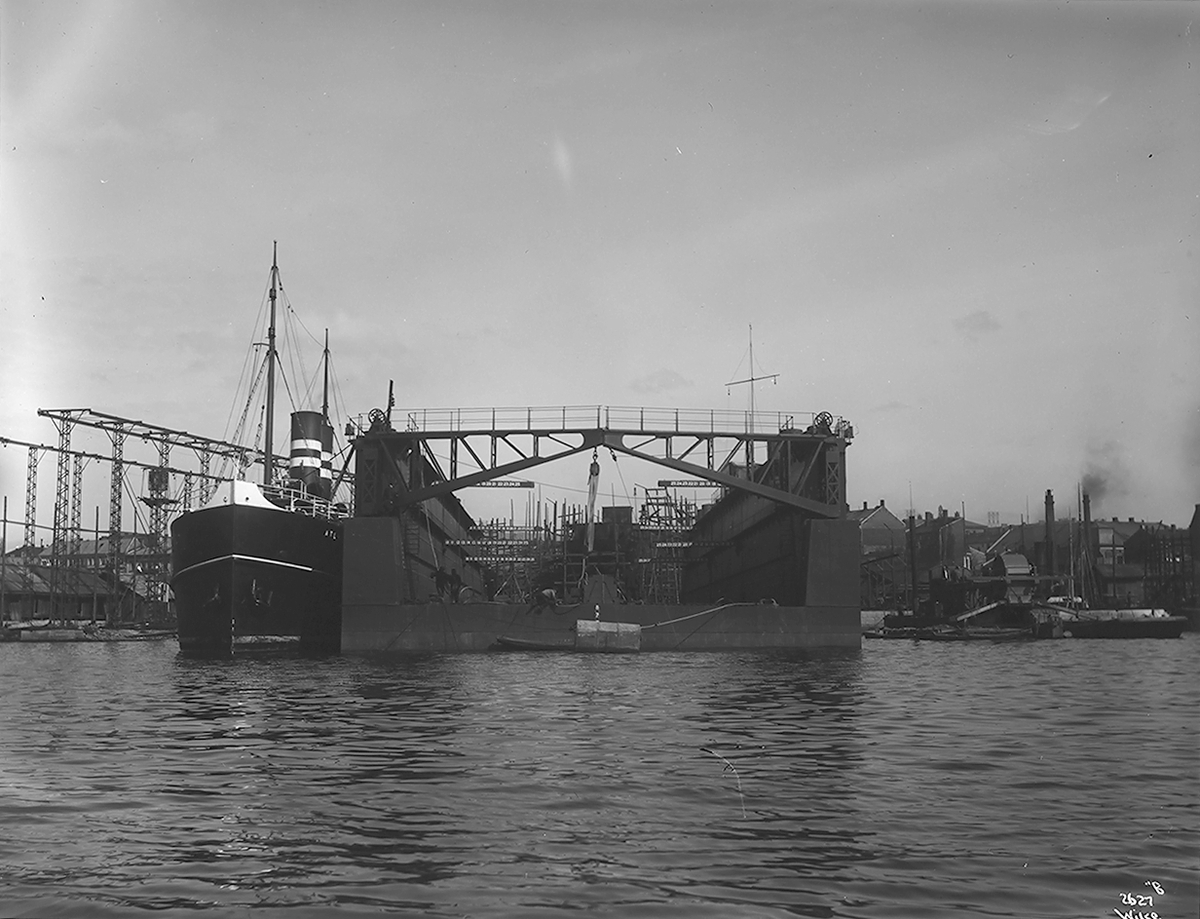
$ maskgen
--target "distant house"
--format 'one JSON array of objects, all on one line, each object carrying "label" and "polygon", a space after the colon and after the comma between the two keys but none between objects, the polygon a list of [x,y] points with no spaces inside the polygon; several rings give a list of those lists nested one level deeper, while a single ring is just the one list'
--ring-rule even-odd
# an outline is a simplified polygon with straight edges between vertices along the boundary
[{"label": "distant house", "polygon": [[5,621],[58,618],[66,620],[103,621],[107,617],[111,593],[108,583],[97,573],[62,566],[56,573],[50,566],[31,563],[15,554],[6,557],[0,565],[0,613]]},{"label": "distant house", "polygon": [[[164,579],[169,571],[170,539],[164,546],[156,547],[154,537],[143,533],[125,533],[120,536],[116,551],[119,579],[138,594],[144,596],[153,592],[153,585]],[[108,534],[103,534],[97,539],[81,540],[77,545],[68,547],[62,556],[62,564],[67,568],[107,573],[112,559],[112,543]],[[14,550],[29,553],[27,557],[39,564],[50,565],[55,557],[51,547],[43,546],[33,550]]]},{"label": "distant house", "polygon": [[937,513],[927,512],[913,519],[911,549],[909,543],[908,523],[890,512],[882,501],[876,507],[867,506],[847,512],[848,518],[859,522],[861,545],[861,599],[864,609],[907,608],[912,601],[910,586],[915,569],[918,594],[928,593],[931,575],[941,578],[977,567],[985,558],[984,550],[1002,534],[1004,528],[989,528],[939,506]]},{"label": "distant house", "polygon": [[908,568],[906,560],[907,533],[905,523],[889,510],[882,499],[877,506],[870,506],[864,501],[862,508],[848,511],[847,518],[858,523],[860,535],[860,601],[864,609],[888,609],[902,607],[908,592]]},{"label": "distant house", "polygon": [[919,577],[931,569],[947,567],[970,569],[973,563],[969,551],[968,536],[982,528],[977,524],[971,524],[955,512],[952,516],[946,509],[939,507],[937,515],[928,512],[916,520],[913,533],[915,565]]},{"label": "distant house", "polygon": [[1112,605],[1128,607],[1184,605],[1196,592],[1189,584],[1191,554],[1188,532],[1159,522],[1114,518],[1091,521],[1090,533],[1085,534],[1081,521],[1070,519],[1055,520],[1051,528],[1051,549],[1047,551],[1047,532],[1044,520],[1007,527],[986,550],[989,556],[1002,553],[1022,553],[1034,563],[1043,595],[1065,594],[1086,595],[1093,605]]},{"label": "distant house", "polygon": [[1095,522],[1098,553],[1095,571],[1101,595],[1128,606],[1164,606],[1176,609],[1195,604],[1197,595],[1192,583],[1194,551],[1189,531],[1159,522],[1120,520]]},{"label": "distant house", "polygon": [[106,535],[72,545],[56,559],[53,549],[47,546],[20,546],[4,555],[0,568],[0,601],[4,618],[10,621],[49,618],[80,620],[135,621],[145,617],[147,604],[155,599],[168,573],[169,547],[156,547],[154,539],[146,534],[123,534],[117,547],[118,580],[115,594],[111,582],[110,538]]},{"label": "distant house", "polygon": [[879,505],[871,507],[864,501],[861,509],[850,510],[847,514],[847,518],[858,523],[860,531],[860,545],[864,557],[891,554],[897,552],[903,552],[906,544],[906,524],[888,509],[881,498]]}]

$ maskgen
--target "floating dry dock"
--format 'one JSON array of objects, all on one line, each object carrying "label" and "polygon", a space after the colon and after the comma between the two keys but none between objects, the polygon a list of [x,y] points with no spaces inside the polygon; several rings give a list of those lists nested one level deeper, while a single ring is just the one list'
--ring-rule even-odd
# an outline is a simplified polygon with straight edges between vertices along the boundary
[{"label": "floating dry dock", "polygon": [[[341,649],[344,653],[537,649],[632,651],[860,647],[858,525],[846,519],[844,452],[853,430],[825,413],[796,422],[798,416],[585,406],[580,408],[451,410],[400,413],[403,429],[393,427],[390,414],[376,409],[355,440],[355,517],[344,522]],[[600,561],[592,533],[580,578],[566,556],[543,575],[569,571],[557,585],[558,603],[508,602],[488,589],[488,571],[470,554],[472,522],[453,495],[458,490],[576,454],[600,451],[646,460],[722,488],[721,498],[699,518],[677,567],[682,581],[676,602],[664,603],[646,595],[631,603],[618,564]],[[439,588],[437,569],[451,569],[466,588],[448,597]],[[614,545],[620,545],[619,523],[612,524]],[[450,454],[444,470],[433,457]]]}]

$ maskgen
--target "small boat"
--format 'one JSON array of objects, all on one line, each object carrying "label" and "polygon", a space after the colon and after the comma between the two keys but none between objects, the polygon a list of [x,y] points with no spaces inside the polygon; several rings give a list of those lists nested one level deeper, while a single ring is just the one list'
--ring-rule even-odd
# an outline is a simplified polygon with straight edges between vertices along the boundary
[{"label": "small boat", "polygon": [[1187,617],[1170,615],[1165,609],[1152,608],[1109,610],[1075,609],[1064,607],[1054,607],[1062,626],[1064,637],[1081,638],[1179,638],[1188,625]]},{"label": "small boat", "polygon": [[923,630],[915,637],[919,640],[944,641],[967,641],[976,640],[999,641],[1032,640],[1035,636],[1032,630],[1027,627],[946,627]]},{"label": "small boat", "polygon": [[945,623],[940,625],[910,628],[883,628],[866,631],[862,634],[865,638],[898,640],[903,639],[922,641],[1004,641],[1029,640],[1038,637],[1032,628],[1027,626],[964,626]]},{"label": "small boat", "polygon": [[175,637],[175,630],[142,628],[113,628],[90,622],[36,620],[23,622],[5,623],[0,632],[0,641],[45,642],[118,642],[163,640]]},{"label": "small boat", "polygon": [[887,616],[883,621],[883,627],[863,634],[873,638],[924,640],[933,641],[1011,641],[1061,637],[1055,614],[1037,604],[1000,599],[982,605],[949,619],[932,616]]}]

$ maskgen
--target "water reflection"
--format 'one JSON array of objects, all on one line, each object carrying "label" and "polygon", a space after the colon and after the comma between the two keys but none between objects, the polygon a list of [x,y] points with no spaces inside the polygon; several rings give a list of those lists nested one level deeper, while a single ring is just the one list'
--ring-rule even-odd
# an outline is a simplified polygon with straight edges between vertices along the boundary
[{"label": "water reflection", "polygon": [[[1196,754],[1188,716],[1200,701],[1193,677],[1199,655],[1193,639],[1148,648],[1060,642],[1026,647],[918,647],[896,643],[843,654],[665,654],[607,657],[537,654],[430,656],[395,660],[182,660],[169,647],[0,648],[9,703],[1,708],[0,897],[27,912],[62,913],[82,902],[90,914],[121,914],[133,909],[312,912],[409,910],[423,915],[522,916],[577,912],[695,916],[1100,915],[1114,905],[1112,892],[1151,876],[1185,891],[1199,837],[1194,823]],[[1184,900],[1159,915],[1189,915]]]}]

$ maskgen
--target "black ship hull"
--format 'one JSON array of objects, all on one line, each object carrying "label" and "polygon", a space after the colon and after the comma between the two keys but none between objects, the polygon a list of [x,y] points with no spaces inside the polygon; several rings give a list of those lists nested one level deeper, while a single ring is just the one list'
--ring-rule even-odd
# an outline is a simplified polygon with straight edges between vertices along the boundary
[{"label": "black ship hull", "polygon": [[234,503],[202,509],[179,517],[172,526],[172,586],[175,598],[180,650],[189,655],[230,656],[240,649],[294,644],[306,653],[335,653],[340,649],[342,569],[341,523],[267,506],[254,506]]},{"label": "black ship hull", "polygon": [[1075,638],[1106,638],[1110,639],[1151,638],[1180,638],[1187,625],[1187,619],[1181,616],[1159,617],[1136,617],[1086,618],[1082,616],[1063,620],[1063,634]]}]

